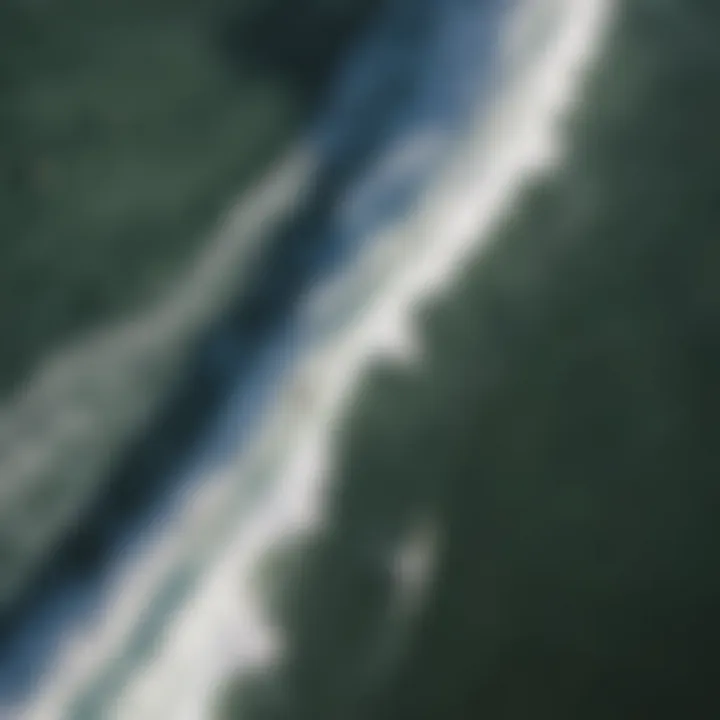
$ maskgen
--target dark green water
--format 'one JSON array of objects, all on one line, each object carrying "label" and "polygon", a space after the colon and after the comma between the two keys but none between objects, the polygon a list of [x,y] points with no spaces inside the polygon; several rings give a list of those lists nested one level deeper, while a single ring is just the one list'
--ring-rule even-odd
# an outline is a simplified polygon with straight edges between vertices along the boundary
[{"label": "dark green water", "polygon": [[[344,432],[329,526],[306,554],[280,611],[289,634],[289,655],[276,672],[241,682],[228,696],[225,717],[257,720],[346,718],[382,720],[491,718],[503,720],[715,717],[720,711],[715,682],[719,641],[720,461],[717,414],[720,389],[720,185],[720,11],[713,2],[626,2],[610,43],[568,127],[569,161],[551,178],[529,189],[487,253],[465,272],[448,297],[423,313],[427,355],[420,377],[392,367],[377,368]],[[419,510],[430,512],[443,528],[439,564],[429,603],[400,661],[371,685],[362,681],[371,664],[389,587],[388,576],[362,552],[369,534],[396,538]]]},{"label": "dark green water", "polygon": [[219,215],[286,147],[306,124],[349,41],[368,22],[381,3],[268,0],[133,0],[41,2],[9,0],[0,4],[0,339],[0,400],[30,378],[47,354],[97,328],[147,306],[191,266]]},{"label": "dark green water", "polygon": [[[567,125],[568,160],[558,172],[528,189],[483,256],[465,270],[449,295],[421,313],[427,356],[419,374],[388,365],[375,368],[342,434],[329,527],[292,558],[286,587],[274,588],[273,609],[288,630],[288,655],[274,672],[238,683],[228,692],[224,717],[248,720],[536,719],[711,718],[720,715],[715,685],[720,579],[717,572],[720,457],[716,417],[720,384],[720,217],[717,172],[720,161],[720,12],[711,0],[626,0],[610,43]],[[229,198],[247,185],[307,119],[335,58],[370,6],[360,3],[164,2],[4,2],[0,15],[0,395],[19,385],[46,351],[147,301],[191,262],[206,229]],[[390,663],[379,663],[391,582],[387,565],[367,548],[392,546],[421,514],[434,518],[441,530],[437,572],[423,615]]]}]

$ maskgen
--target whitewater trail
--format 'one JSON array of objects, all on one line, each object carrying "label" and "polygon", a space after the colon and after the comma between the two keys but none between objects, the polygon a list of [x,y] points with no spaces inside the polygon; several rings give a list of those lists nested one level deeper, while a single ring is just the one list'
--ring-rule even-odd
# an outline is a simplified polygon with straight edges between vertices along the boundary
[{"label": "whitewater trail", "polygon": [[[349,244],[371,237],[358,259],[298,305],[292,337],[279,339],[268,357],[298,357],[292,365],[280,361],[264,381],[273,386],[268,406],[251,444],[220,467],[197,465],[202,482],[189,486],[177,512],[147,546],[124,561],[106,606],[64,645],[61,661],[26,707],[12,711],[17,720],[43,720],[111,718],[118,720],[207,720],[217,688],[227,673],[268,664],[282,652],[282,635],[266,620],[253,577],[267,552],[290,537],[310,531],[323,521],[323,501],[333,465],[333,427],[352,402],[356,382],[373,357],[395,355],[402,361],[422,362],[422,351],[410,321],[416,307],[445,288],[471,255],[476,255],[529,176],[549,168],[562,157],[558,118],[571,107],[587,64],[596,55],[615,6],[611,0],[528,0],[493,15],[486,5],[444,0],[430,3],[438,28],[423,55],[418,77],[421,87],[394,119],[380,158],[360,175],[336,210],[335,231]],[[477,53],[480,43],[495,44],[491,61]],[[357,78],[373,66],[369,61],[352,66]]]}]

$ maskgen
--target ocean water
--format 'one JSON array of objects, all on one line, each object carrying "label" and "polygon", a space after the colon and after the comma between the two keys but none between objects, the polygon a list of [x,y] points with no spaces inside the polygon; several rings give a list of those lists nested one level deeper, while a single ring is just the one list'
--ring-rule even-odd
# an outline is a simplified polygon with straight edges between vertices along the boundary
[{"label": "ocean water", "polygon": [[[710,6],[577,0],[528,1],[396,2],[347,63],[306,141],[320,168],[245,301],[255,310],[222,323],[203,367],[229,377],[213,419],[171,474],[161,500],[119,521],[108,537],[106,557],[89,572],[61,577],[0,652],[0,712],[7,718],[147,719],[263,718],[670,717],[708,701],[709,655],[696,644],[703,626],[709,634],[717,584],[712,566],[715,459],[711,432],[715,310],[712,194],[715,145],[702,142],[717,74]],[[287,252],[311,246],[289,266]]]}]

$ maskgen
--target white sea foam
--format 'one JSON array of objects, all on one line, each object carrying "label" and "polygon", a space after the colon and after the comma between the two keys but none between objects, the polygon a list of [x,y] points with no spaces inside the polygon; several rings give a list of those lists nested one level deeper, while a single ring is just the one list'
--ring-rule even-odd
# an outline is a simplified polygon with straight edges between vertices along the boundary
[{"label": "white sea foam", "polygon": [[[325,486],[332,464],[332,424],[352,397],[354,384],[371,357],[403,349],[403,338],[413,336],[406,325],[416,303],[441,290],[471,253],[476,253],[495,221],[508,206],[528,173],[544,168],[559,159],[560,139],[556,134],[558,114],[568,108],[581,73],[597,47],[610,15],[611,4],[602,0],[558,0],[555,4],[561,11],[550,43],[533,60],[532,70],[509,79],[512,85],[498,106],[492,124],[484,117],[450,169],[427,196],[423,211],[391,231],[400,235],[393,240],[407,243],[409,258],[344,337],[337,338],[313,360],[315,406],[310,414],[306,407],[296,421],[303,426],[293,437],[294,449],[286,466],[279,471],[273,493],[236,534],[165,637],[168,642],[116,707],[115,718],[152,718],[171,707],[170,716],[189,720],[204,718],[221,670],[265,663],[283,647],[275,629],[267,623],[251,582],[253,568],[269,547],[322,521]],[[288,453],[284,437],[271,451],[280,454]],[[427,242],[421,253],[415,256],[418,235]],[[217,646],[228,648],[228,655],[221,659]],[[291,409],[278,410],[287,422]]]},{"label": "white sea foam", "polygon": [[[253,581],[258,564],[271,548],[322,523],[326,490],[333,464],[333,427],[352,401],[357,381],[372,359],[383,355],[422,356],[411,320],[415,306],[441,291],[492,236],[492,228],[512,204],[527,177],[551,166],[561,158],[558,117],[570,108],[585,67],[596,52],[613,10],[612,0],[545,0],[546,10],[555,12],[554,26],[520,64],[512,53],[506,53],[511,62],[499,67],[503,85],[489,108],[479,109],[474,124],[462,135],[412,212],[385,224],[367,256],[383,248],[383,263],[360,261],[337,281],[336,287],[309,299],[299,324],[310,330],[319,323],[326,327],[335,312],[351,318],[326,332],[286,379],[252,448],[214,475],[205,479],[201,490],[188,495],[185,513],[172,518],[153,547],[134,559],[116,579],[116,600],[107,607],[101,625],[68,648],[66,667],[52,678],[32,708],[17,716],[31,720],[53,720],[70,716],[77,697],[98,690],[107,702],[101,716],[127,720],[206,720],[218,684],[228,671],[265,665],[282,652],[282,637],[267,619]],[[186,572],[194,578],[179,609],[171,616],[143,663],[137,663],[118,689],[107,693],[100,685],[123,660],[127,638],[137,631],[149,597],[177,572]],[[520,27],[541,2],[532,0],[514,6],[509,28]],[[336,301],[346,292],[355,299],[346,308]]]}]

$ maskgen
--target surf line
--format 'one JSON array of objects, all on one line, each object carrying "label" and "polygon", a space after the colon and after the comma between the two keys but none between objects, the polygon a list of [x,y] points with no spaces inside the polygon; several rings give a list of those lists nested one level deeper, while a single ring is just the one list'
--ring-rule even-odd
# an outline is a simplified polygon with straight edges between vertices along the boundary
[{"label": "surf line", "polygon": [[[272,663],[282,652],[282,637],[264,616],[262,602],[253,584],[255,569],[269,550],[296,534],[307,532],[321,525],[333,459],[332,431],[336,421],[349,407],[359,379],[373,358],[394,355],[406,362],[423,357],[411,321],[414,308],[438,295],[492,237],[492,230],[517,199],[528,178],[550,170],[563,159],[558,119],[570,110],[588,66],[599,53],[616,8],[613,0],[557,0],[545,4],[558,12],[557,27],[538,57],[528,58],[529,70],[516,68],[496,105],[469,137],[428,195],[420,213],[390,232],[389,242],[405,243],[412,260],[398,270],[348,331],[307,359],[297,372],[312,395],[312,408],[294,406],[291,392],[277,407],[267,435],[256,456],[227,472],[234,474],[256,471],[289,451],[289,460],[270,470],[277,477],[267,499],[224,545],[224,552],[213,562],[197,591],[176,618],[152,664],[142,667],[113,707],[111,716],[118,719],[149,720],[162,716],[186,720],[205,720],[209,715],[214,692],[225,671],[246,671]],[[518,23],[534,10],[530,1],[517,7]]]}]

